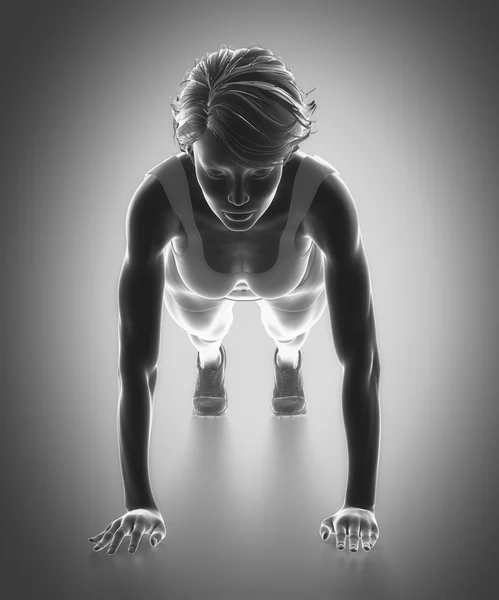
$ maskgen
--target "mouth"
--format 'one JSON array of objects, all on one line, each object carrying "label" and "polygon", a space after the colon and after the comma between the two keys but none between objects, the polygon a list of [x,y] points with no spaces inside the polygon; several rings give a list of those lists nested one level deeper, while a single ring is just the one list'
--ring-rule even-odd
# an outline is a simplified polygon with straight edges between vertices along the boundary
[{"label": "mouth", "polygon": [[243,222],[248,221],[251,217],[256,211],[247,212],[243,213],[231,213],[224,211],[223,211],[225,215],[230,221],[237,222]]}]

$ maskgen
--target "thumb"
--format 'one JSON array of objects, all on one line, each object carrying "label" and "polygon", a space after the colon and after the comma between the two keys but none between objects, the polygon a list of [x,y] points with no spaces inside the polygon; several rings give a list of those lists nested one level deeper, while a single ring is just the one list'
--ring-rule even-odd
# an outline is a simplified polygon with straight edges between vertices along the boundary
[{"label": "thumb", "polygon": [[322,522],[320,529],[320,533],[321,537],[324,541],[328,541],[327,540],[334,531],[334,527],[333,527],[331,519],[329,518]]},{"label": "thumb", "polygon": [[156,527],[150,535],[150,542],[151,546],[155,547],[156,546],[161,542],[164,537],[163,533],[157,528]]}]

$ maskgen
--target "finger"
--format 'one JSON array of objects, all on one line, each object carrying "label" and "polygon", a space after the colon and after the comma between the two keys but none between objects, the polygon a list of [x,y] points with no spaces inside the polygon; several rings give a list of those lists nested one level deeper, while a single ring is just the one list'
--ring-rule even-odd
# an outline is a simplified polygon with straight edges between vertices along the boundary
[{"label": "finger", "polygon": [[145,531],[143,526],[136,526],[132,532],[131,538],[128,550],[130,553],[134,553],[137,549],[140,543],[140,541]]},{"label": "finger", "polygon": [[349,527],[349,548],[351,552],[356,552],[358,551],[360,532],[360,521],[352,521]]},{"label": "finger", "polygon": [[111,522],[103,531],[96,535],[89,538],[87,539],[92,542],[96,542],[100,541],[105,534],[112,526],[114,522]]},{"label": "finger", "polygon": [[156,546],[163,540],[166,535],[166,532],[163,527],[161,523],[160,523],[151,531],[150,536],[150,542],[151,546],[155,547]]},{"label": "finger", "polygon": [[361,538],[362,546],[365,551],[369,551],[371,550],[370,539],[371,529],[369,524],[365,524],[361,529]]},{"label": "finger", "polygon": [[337,525],[336,528],[336,546],[338,550],[343,551],[345,547],[346,539],[346,530],[345,526],[341,525]]},{"label": "finger", "polygon": [[108,554],[114,554],[117,550],[118,549],[121,542],[127,533],[125,526],[122,525],[115,533],[109,548],[108,550]]},{"label": "finger", "polygon": [[94,546],[93,551],[97,551],[107,546],[113,537],[115,531],[119,528],[120,524],[120,520],[114,521],[111,527],[101,540]]}]

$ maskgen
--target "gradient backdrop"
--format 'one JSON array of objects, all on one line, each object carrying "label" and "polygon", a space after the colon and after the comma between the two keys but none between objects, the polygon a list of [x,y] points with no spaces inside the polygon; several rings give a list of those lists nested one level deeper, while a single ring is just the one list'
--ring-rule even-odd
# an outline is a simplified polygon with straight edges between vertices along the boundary
[{"label": "gradient backdrop", "polygon": [[[470,598],[474,589],[490,590],[497,557],[498,349],[497,288],[499,46],[497,40],[498,2],[281,1],[277,0],[158,2],[26,2],[2,6],[2,256],[2,521],[2,584],[9,598],[263,598]],[[344,555],[319,537],[320,521],[337,511],[343,500],[347,460],[341,409],[341,369],[335,354],[327,311],[310,334],[302,355],[309,415],[297,420],[274,419],[268,407],[273,383],[273,343],[264,331],[256,304],[237,304],[233,328],[227,337],[229,412],[223,419],[202,421],[190,415],[197,356],[187,337],[165,311],[151,448],[151,478],[169,533],[157,550],[145,538],[136,556],[129,556],[125,542],[115,557],[93,552],[87,539],[124,512],[116,433],[117,381],[117,288],[125,247],[125,216],[128,204],[147,170],[179,149],[173,144],[170,105],[188,68],[206,52],[256,42],[282,57],[300,85],[318,103],[316,133],[301,148],[336,165],[355,198],[370,267],[381,361],[382,442],[376,512],[382,537],[372,554]]]}]

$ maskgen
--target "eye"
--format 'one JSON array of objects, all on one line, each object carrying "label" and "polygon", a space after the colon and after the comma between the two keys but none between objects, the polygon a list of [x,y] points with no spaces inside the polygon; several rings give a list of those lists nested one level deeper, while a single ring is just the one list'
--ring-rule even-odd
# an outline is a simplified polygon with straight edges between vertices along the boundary
[{"label": "eye", "polygon": [[224,175],[225,174],[221,171],[217,170],[206,170],[206,171],[210,177],[218,179],[222,178]]},{"label": "eye", "polygon": [[268,176],[273,171],[273,167],[268,169],[260,169],[256,171],[253,172],[253,177],[257,178],[258,179],[262,179]]}]

